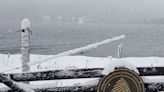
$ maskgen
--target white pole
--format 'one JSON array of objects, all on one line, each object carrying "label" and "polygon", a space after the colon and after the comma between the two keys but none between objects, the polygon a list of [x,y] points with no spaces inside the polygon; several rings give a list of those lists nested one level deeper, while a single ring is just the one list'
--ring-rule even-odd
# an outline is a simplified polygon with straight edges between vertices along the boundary
[{"label": "white pole", "polygon": [[26,72],[30,70],[29,69],[28,63],[30,60],[30,31],[31,33],[30,28],[30,21],[26,18],[22,20],[21,25],[21,52],[22,56],[21,57],[22,63],[23,69],[22,67],[22,72]]}]

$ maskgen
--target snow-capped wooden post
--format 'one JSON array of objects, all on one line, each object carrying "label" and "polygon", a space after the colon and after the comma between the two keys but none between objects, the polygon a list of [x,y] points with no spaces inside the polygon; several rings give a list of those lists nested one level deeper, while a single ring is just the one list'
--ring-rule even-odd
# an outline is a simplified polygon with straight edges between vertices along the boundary
[{"label": "snow-capped wooden post", "polygon": [[22,65],[22,72],[26,72],[30,70],[29,69],[28,63],[30,60],[30,33],[31,35],[30,27],[30,23],[29,19],[26,18],[22,20],[21,25],[21,49],[22,57],[21,55]]}]

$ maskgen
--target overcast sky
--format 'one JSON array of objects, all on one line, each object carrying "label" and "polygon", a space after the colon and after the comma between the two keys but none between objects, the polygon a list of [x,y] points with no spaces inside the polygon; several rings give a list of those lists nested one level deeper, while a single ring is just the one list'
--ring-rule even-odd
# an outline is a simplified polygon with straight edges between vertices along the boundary
[{"label": "overcast sky", "polygon": [[0,16],[1,18],[12,17],[20,18],[25,17],[31,17],[35,18],[41,16],[60,16],[67,17],[65,16],[74,17],[86,17],[90,18],[109,22],[113,20],[119,20],[121,21],[132,20],[155,19],[153,18],[162,19],[164,18],[164,0],[0,0]]}]

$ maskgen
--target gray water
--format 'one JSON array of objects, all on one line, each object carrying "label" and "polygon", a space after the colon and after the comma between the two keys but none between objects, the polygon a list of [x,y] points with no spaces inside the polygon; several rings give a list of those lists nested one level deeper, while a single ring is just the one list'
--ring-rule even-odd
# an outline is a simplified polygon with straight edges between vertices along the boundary
[{"label": "gray water", "polygon": [[[120,35],[128,33],[126,39],[115,42],[110,43],[99,47],[95,49],[89,50],[83,53],[79,53],[78,55],[97,56],[115,56],[117,51],[117,45],[123,42],[123,50],[122,57],[137,56],[142,56],[140,57],[149,56],[164,56],[164,48],[163,50],[164,42],[164,34],[163,30],[164,28],[163,21],[164,23],[163,10],[163,0],[133,0],[135,1],[129,0],[122,1],[120,0],[66,0],[1,0],[0,3],[0,53],[7,54],[9,53],[14,54],[20,53],[20,33],[15,31],[20,30],[20,24],[23,18],[29,18],[31,22],[32,37],[31,38],[31,53],[36,54],[55,54],[80,47],[97,42]],[[138,31],[142,31],[137,33],[129,34],[129,33]]]},{"label": "gray water", "polygon": [[[47,24],[39,23],[32,23],[32,25],[31,29],[33,33],[32,32],[31,43],[31,53],[36,54],[55,54],[80,47],[85,46],[89,44],[97,42],[123,34],[140,31],[142,31],[141,32],[129,34],[127,35],[126,39],[115,42],[110,43],[99,47],[95,49],[89,50],[83,53],[78,53],[82,55],[93,56],[115,56],[117,51],[117,45],[121,43],[123,43],[123,52],[122,56],[124,57],[133,56],[163,56],[164,51],[163,47],[164,43],[164,36],[163,28],[164,30],[164,25],[162,25],[154,26],[158,24],[104,24],[102,23],[98,24],[90,23],[86,23],[80,26],[76,23],[72,22],[58,23],[52,22],[54,23],[45,23]],[[0,34],[2,34],[2,36],[0,39],[0,53],[20,53],[20,34],[19,32],[11,31],[12,32],[4,31],[0,31]],[[6,29],[13,28],[6,25],[2,26],[1,25],[1,29],[8,30]],[[19,24],[15,29],[19,29]],[[13,27],[14,28],[14,24]]]}]

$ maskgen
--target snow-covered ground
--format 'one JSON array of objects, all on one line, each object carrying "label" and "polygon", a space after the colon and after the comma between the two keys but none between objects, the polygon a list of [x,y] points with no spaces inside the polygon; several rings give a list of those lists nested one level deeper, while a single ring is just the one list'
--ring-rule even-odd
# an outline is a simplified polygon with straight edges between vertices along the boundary
[{"label": "snow-covered ground", "polygon": [[[104,68],[104,69],[103,73],[106,74],[110,73],[115,66],[123,66],[131,69],[137,72],[136,67],[159,67],[164,66],[164,58],[162,57],[131,57],[116,59],[118,58],[108,57],[103,57],[105,58],[100,57],[96,57],[78,56],[62,56],[64,57],[60,57],[48,60],[48,61],[30,66],[30,72],[43,71],[49,70],[53,70],[64,69],[64,70],[71,69],[90,68]],[[20,54],[16,55],[12,55],[0,54],[0,62],[1,60],[0,67],[0,72],[5,73],[21,73],[21,68],[16,69],[16,68],[21,66],[21,56]],[[60,86],[79,85],[95,85],[97,84],[99,79],[97,78],[93,78],[95,79],[77,79],[72,81],[72,80],[63,80],[47,81],[43,81],[31,82],[31,86],[34,87],[39,87],[38,84],[43,84],[44,87],[50,87],[50,85],[56,86]],[[30,62],[33,63],[53,57],[55,55],[39,55],[31,54],[30,58]],[[154,77],[150,76],[151,77],[144,76],[141,78],[145,81],[143,82],[164,82],[164,76],[158,76]],[[4,87],[2,84],[1,87]]]}]

